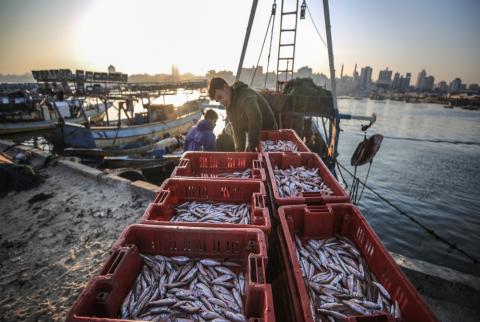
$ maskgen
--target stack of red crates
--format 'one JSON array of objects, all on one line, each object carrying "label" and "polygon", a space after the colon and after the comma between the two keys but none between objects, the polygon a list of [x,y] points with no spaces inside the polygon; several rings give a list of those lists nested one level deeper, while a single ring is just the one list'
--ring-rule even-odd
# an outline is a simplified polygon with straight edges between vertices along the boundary
[{"label": "stack of red crates", "polygon": [[[276,230],[277,244],[272,246],[271,253],[276,252],[274,265],[282,267],[276,272],[277,280],[272,281],[274,290],[276,311],[278,315],[289,321],[315,321],[310,309],[310,302],[296,254],[294,233],[304,242],[310,239],[322,239],[330,237],[334,234],[340,234],[352,240],[381,284],[387,289],[395,301],[399,303],[404,321],[436,321],[435,317],[423,301],[418,293],[394,261],[357,207],[350,204],[349,195],[340,185],[317,154],[311,152],[291,129],[278,131],[267,131],[262,134],[262,140],[292,140],[299,148],[299,153],[283,152],[262,152],[267,170],[271,191],[271,197],[274,201],[273,208],[274,216],[279,222]],[[318,168],[318,173],[326,184],[332,191],[332,195],[306,192],[290,197],[281,197],[274,176],[274,168],[285,169],[302,166],[309,168]],[[350,316],[347,321],[395,321],[394,317],[388,314],[372,316]]]},{"label": "stack of red crates", "polygon": [[[271,286],[266,282],[267,254],[267,239],[271,229],[271,222],[267,202],[267,196],[264,183],[267,177],[263,164],[263,159],[261,153],[186,152],[172,173],[171,178],[164,181],[157,196],[145,211],[140,223],[127,227],[112,248],[111,254],[106,260],[99,274],[94,277],[80,295],[70,310],[66,321],[124,321],[117,318],[122,302],[132,287],[143,265],[143,261],[139,254],[144,253],[153,255],[176,256],[182,255],[194,258],[209,258],[232,261],[242,264],[240,269],[246,276],[246,293],[244,301],[244,315],[251,321],[274,322],[275,318]],[[248,203],[251,207],[251,220],[249,224],[230,224],[175,222],[168,221],[174,214],[176,206],[187,201],[239,203]],[[250,178],[217,178],[220,173],[242,172],[247,169],[252,169]]]}]

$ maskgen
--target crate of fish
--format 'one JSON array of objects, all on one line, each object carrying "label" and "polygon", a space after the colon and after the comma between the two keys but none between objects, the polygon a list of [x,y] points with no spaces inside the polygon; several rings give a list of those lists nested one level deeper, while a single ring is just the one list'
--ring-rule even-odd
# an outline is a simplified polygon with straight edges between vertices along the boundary
[{"label": "crate of fish", "polygon": [[260,136],[259,151],[263,152],[311,152],[310,150],[295,132],[294,130],[290,129],[282,129],[280,130],[271,130],[267,131],[265,130],[260,132]]},{"label": "crate of fish", "polygon": [[213,180],[207,181],[203,179],[171,178],[164,182],[154,202],[149,205],[141,219],[141,223],[146,224],[178,225],[193,226],[235,228],[259,228],[268,235],[271,229],[271,221],[267,204],[264,184],[260,181],[248,180]]},{"label": "crate of fish", "polygon": [[279,205],[304,204],[302,203],[311,204],[316,203],[320,204],[349,202],[349,195],[340,185],[317,154],[313,153],[286,153],[272,152],[265,154],[265,161],[275,201]]},{"label": "crate of fish", "polygon": [[125,229],[113,247],[110,255],[98,275],[89,282],[69,311],[66,321],[208,321],[212,320],[223,321],[275,321],[271,287],[266,282],[265,270],[267,259],[264,233],[257,229],[224,229],[134,224]]},{"label": "crate of fish", "polygon": [[405,275],[399,268],[358,209],[349,203],[311,206],[303,205],[281,206],[278,210],[281,228],[286,242],[283,246],[288,254],[290,265],[286,270],[293,276],[299,297],[299,301],[304,321],[346,320],[351,321],[436,321],[435,317]]},{"label": "crate of fish", "polygon": [[185,152],[178,166],[172,171],[171,178],[180,177],[198,177],[212,179],[252,179],[266,181],[266,173],[264,169],[261,154],[254,152]]}]

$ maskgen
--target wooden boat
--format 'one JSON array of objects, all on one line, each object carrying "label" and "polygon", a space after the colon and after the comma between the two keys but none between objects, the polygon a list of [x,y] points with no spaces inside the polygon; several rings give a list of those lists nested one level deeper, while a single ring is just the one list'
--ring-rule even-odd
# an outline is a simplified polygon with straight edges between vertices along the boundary
[{"label": "wooden boat", "polygon": [[6,136],[11,137],[19,134],[23,134],[33,132],[38,132],[55,128],[60,120],[72,123],[81,124],[89,122],[97,122],[103,119],[107,110],[111,105],[111,103],[96,102],[96,103],[89,102],[84,105],[85,100],[75,99],[71,99],[63,101],[54,101],[50,104],[36,102],[30,98],[26,97],[19,97],[12,99],[5,97],[0,97],[1,104],[0,105],[0,136]]}]

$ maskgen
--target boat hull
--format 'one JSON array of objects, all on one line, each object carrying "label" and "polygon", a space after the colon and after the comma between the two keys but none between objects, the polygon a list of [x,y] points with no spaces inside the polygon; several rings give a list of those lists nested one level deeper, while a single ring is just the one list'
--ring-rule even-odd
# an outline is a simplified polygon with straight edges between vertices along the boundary
[{"label": "boat hull", "polygon": [[202,117],[202,112],[198,111],[183,116],[174,120],[169,121],[152,123],[134,126],[129,126],[117,128],[112,126],[106,127],[90,127],[95,143],[98,148],[103,148],[134,143],[148,139],[153,140],[164,137],[167,135],[174,136],[182,134],[188,131]]}]

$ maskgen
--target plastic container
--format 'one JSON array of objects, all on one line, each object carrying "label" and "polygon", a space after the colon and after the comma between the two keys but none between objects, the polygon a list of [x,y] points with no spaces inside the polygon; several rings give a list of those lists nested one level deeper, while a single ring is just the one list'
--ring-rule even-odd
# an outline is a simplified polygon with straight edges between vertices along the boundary
[{"label": "plastic container", "polygon": [[[305,144],[296,133],[293,129],[283,129],[279,130],[261,131],[260,134],[260,141],[273,140],[271,141],[284,140],[291,141],[295,143],[298,149],[297,152],[311,152],[309,148]],[[265,153],[262,148],[261,143],[259,145],[259,151]]]},{"label": "plastic container", "polygon": [[130,321],[116,319],[123,301],[133,285],[136,277],[142,268],[142,260],[138,253],[159,254],[170,257],[180,255],[198,258],[213,258],[219,260],[226,259],[240,263],[246,278],[246,294],[244,304],[244,312],[247,318],[265,322],[275,321],[272,295],[270,285],[265,283],[265,268],[267,259],[264,235],[259,229],[222,229],[134,224],[125,229],[113,247],[111,254],[98,275],[91,280],[77,299],[68,314],[66,321]]},{"label": "plastic container", "polygon": [[[178,166],[172,172],[171,177],[199,177],[213,179],[217,178],[219,174],[223,173],[242,172],[248,168],[252,169],[252,175],[249,179],[266,180],[266,172],[263,166],[262,158],[261,154],[254,152],[185,152]],[[229,178],[218,178],[228,180]],[[237,178],[231,178],[230,179],[237,180]],[[238,178],[240,180],[247,180],[245,179]]]},{"label": "plastic container", "polygon": [[[279,205],[306,204],[316,204],[341,203],[350,202],[349,195],[340,185],[317,154],[313,153],[290,153],[273,152],[269,153],[264,153],[265,161],[275,201]],[[322,178],[326,185],[333,191],[333,195],[325,195],[320,192],[304,192],[296,196],[286,197],[281,197],[278,191],[278,187],[276,183],[273,170],[276,166],[280,169],[286,169],[292,166],[295,167],[305,166],[307,168],[318,168],[318,173]]]},{"label": "plastic container", "polygon": [[[266,199],[265,189],[263,183],[259,181],[233,180],[218,180],[192,179],[170,178],[163,183],[157,196],[153,203],[150,203],[141,219],[141,224],[157,224],[175,226],[208,227],[237,228],[259,228],[267,234],[269,234],[271,229],[271,220]],[[218,223],[186,222],[169,222],[170,218],[174,215],[176,206],[187,201],[214,202],[239,203],[250,203],[251,209],[251,224]]]},{"label": "plastic container", "polygon": [[[322,239],[330,237],[335,233],[346,237],[353,241],[365,260],[369,268],[375,275],[378,280],[388,291],[394,300],[399,302],[403,321],[437,321],[435,317],[405,275],[396,264],[375,233],[361,213],[355,206],[348,204],[331,204],[323,206],[311,206],[303,205],[283,206],[278,209],[281,228],[286,242],[283,246],[287,252],[291,271],[294,276],[295,286],[299,296],[298,300],[301,305],[302,321],[314,321],[309,306],[309,299],[295,251],[294,233],[298,235],[303,242],[312,239]],[[364,317],[349,317],[347,321],[396,321],[393,317],[387,314]],[[294,306],[299,307],[297,302]]]}]

